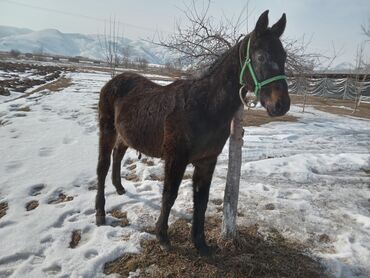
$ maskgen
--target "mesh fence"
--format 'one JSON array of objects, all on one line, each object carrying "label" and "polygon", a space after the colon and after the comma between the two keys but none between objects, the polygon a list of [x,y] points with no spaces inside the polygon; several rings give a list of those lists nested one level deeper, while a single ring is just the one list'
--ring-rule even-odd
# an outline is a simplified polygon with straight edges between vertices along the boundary
[{"label": "mesh fence", "polygon": [[289,77],[288,82],[289,92],[293,94],[303,95],[305,93],[308,95],[323,97],[326,97],[342,99],[354,99],[358,96],[366,96],[370,97],[370,81],[360,81],[355,78],[350,77],[346,78],[337,78],[339,79],[325,77],[323,78],[294,77]]}]

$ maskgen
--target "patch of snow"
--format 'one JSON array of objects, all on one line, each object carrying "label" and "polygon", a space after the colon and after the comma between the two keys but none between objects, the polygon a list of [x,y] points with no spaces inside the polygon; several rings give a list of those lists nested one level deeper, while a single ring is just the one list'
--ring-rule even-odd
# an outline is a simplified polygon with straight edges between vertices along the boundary
[{"label": "patch of snow", "polygon": [[[153,227],[160,210],[163,169],[163,160],[149,158],[150,164],[142,160],[138,161],[136,151],[128,150],[123,160],[122,173],[122,182],[127,191],[125,195],[117,196],[108,174],[106,185],[107,226],[95,227],[94,205],[96,178],[95,173],[98,147],[97,106],[100,88],[110,79],[109,73],[75,73],[67,74],[73,81],[72,85],[59,92],[46,94],[36,93],[24,98],[0,104],[0,120],[8,123],[0,128],[0,154],[2,158],[0,166],[0,202],[7,202],[9,207],[5,216],[0,219],[0,276],[23,277],[65,276],[70,277],[101,277],[104,263],[116,258],[126,252],[140,252],[140,240],[154,237],[143,230],[147,227]],[[276,122],[257,127],[246,127],[244,138],[242,175],[240,186],[239,211],[245,216],[237,217],[240,225],[259,225],[261,233],[273,227],[287,237],[307,244],[315,255],[319,256],[336,277],[370,277],[370,211],[369,192],[370,176],[364,172],[370,170],[370,121],[338,116],[308,108],[304,114],[299,112],[301,108],[293,106],[290,113],[300,118],[297,123]],[[170,217],[171,224],[177,218],[192,218],[192,179],[184,179]],[[222,199],[227,169],[228,142],[218,160],[211,189],[210,200]],[[115,218],[108,213],[113,209],[126,211],[130,225],[123,227],[113,225]],[[81,240],[75,249],[68,246],[74,230],[81,230]],[[222,216],[213,202],[209,202],[207,215]],[[51,203],[61,193],[74,199],[56,204]],[[40,206],[30,211],[25,210],[26,203],[36,199]],[[328,235],[329,243],[319,242],[322,234]],[[127,180],[124,176],[135,174],[137,179]],[[189,165],[185,174],[192,173],[193,167]],[[275,205],[273,210],[264,208],[271,203]],[[29,107],[29,112],[21,112],[21,107]]]}]

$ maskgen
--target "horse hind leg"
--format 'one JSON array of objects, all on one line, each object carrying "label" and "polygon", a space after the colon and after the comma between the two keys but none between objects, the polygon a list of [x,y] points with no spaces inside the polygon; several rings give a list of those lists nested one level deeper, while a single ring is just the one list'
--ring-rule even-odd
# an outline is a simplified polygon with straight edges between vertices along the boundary
[{"label": "horse hind leg", "polygon": [[121,183],[121,162],[123,158],[128,147],[118,138],[116,142],[115,146],[113,150],[113,155],[112,176],[112,182],[116,189],[117,194],[121,195],[125,193],[125,190]]},{"label": "horse hind leg", "polygon": [[105,224],[105,198],[104,194],[105,186],[105,181],[110,165],[111,153],[116,140],[116,133],[113,122],[105,118],[101,118],[99,122],[100,126],[99,145],[99,153],[97,169],[97,175],[98,179],[97,192],[95,204],[96,210],[96,222],[97,226]]}]

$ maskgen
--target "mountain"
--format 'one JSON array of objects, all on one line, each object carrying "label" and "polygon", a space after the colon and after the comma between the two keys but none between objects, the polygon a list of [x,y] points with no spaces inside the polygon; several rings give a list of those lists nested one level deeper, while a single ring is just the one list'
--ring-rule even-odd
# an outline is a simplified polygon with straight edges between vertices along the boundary
[{"label": "mountain", "polygon": [[[88,35],[76,33],[64,33],[54,29],[46,29],[38,31],[34,31],[29,29],[6,26],[0,26],[0,51],[18,50],[24,53],[35,53],[40,52],[50,54],[69,56],[81,56],[94,59],[104,60],[104,36],[100,35]],[[128,38],[119,38],[117,42],[118,49],[129,49],[130,59],[133,60],[140,58],[145,58],[149,63],[156,64],[165,64],[171,57],[168,52],[163,48],[141,40],[132,40]]]},{"label": "mountain", "polygon": [[337,64],[334,68],[333,66],[333,70],[353,70],[355,67],[352,63],[348,62],[344,62]]},{"label": "mountain", "polygon": [[16,35],[26,34],[32,32],[32,30],[25,28],[20,28],[8,26],[0,26],[0,38],[1,38],[9,36]]},{"label": "mountain", "polygon": [[339,63],[334,66],[332,64],[332,66],[328,68],[324,66],[321,66],[315,69],[316,71],[324,73],[348,73],[352,72],[355,68],[355,67],[352,63],[348,62],[342,62],[340,63]]}]

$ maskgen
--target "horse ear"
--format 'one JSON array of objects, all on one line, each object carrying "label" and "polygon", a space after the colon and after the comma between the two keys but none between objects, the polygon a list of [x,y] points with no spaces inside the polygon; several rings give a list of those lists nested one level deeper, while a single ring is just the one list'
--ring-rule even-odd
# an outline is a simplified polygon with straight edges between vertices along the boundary
[{"label": "horse ear", "polygon": [[261,14],[256,24],[255,31],[257,35],[257,36],[262,34],[267,30],[268,24],[268,14],[269,10],[267,10]]},{"label": "horse ear", "polygon": [[283,33],[285,29],[286,25],[286,16],[284,12],[282,16],[279,20],[279,21],[274,24],[271,28],[271,32],[275,34],[278,37],[280,37]]}]

